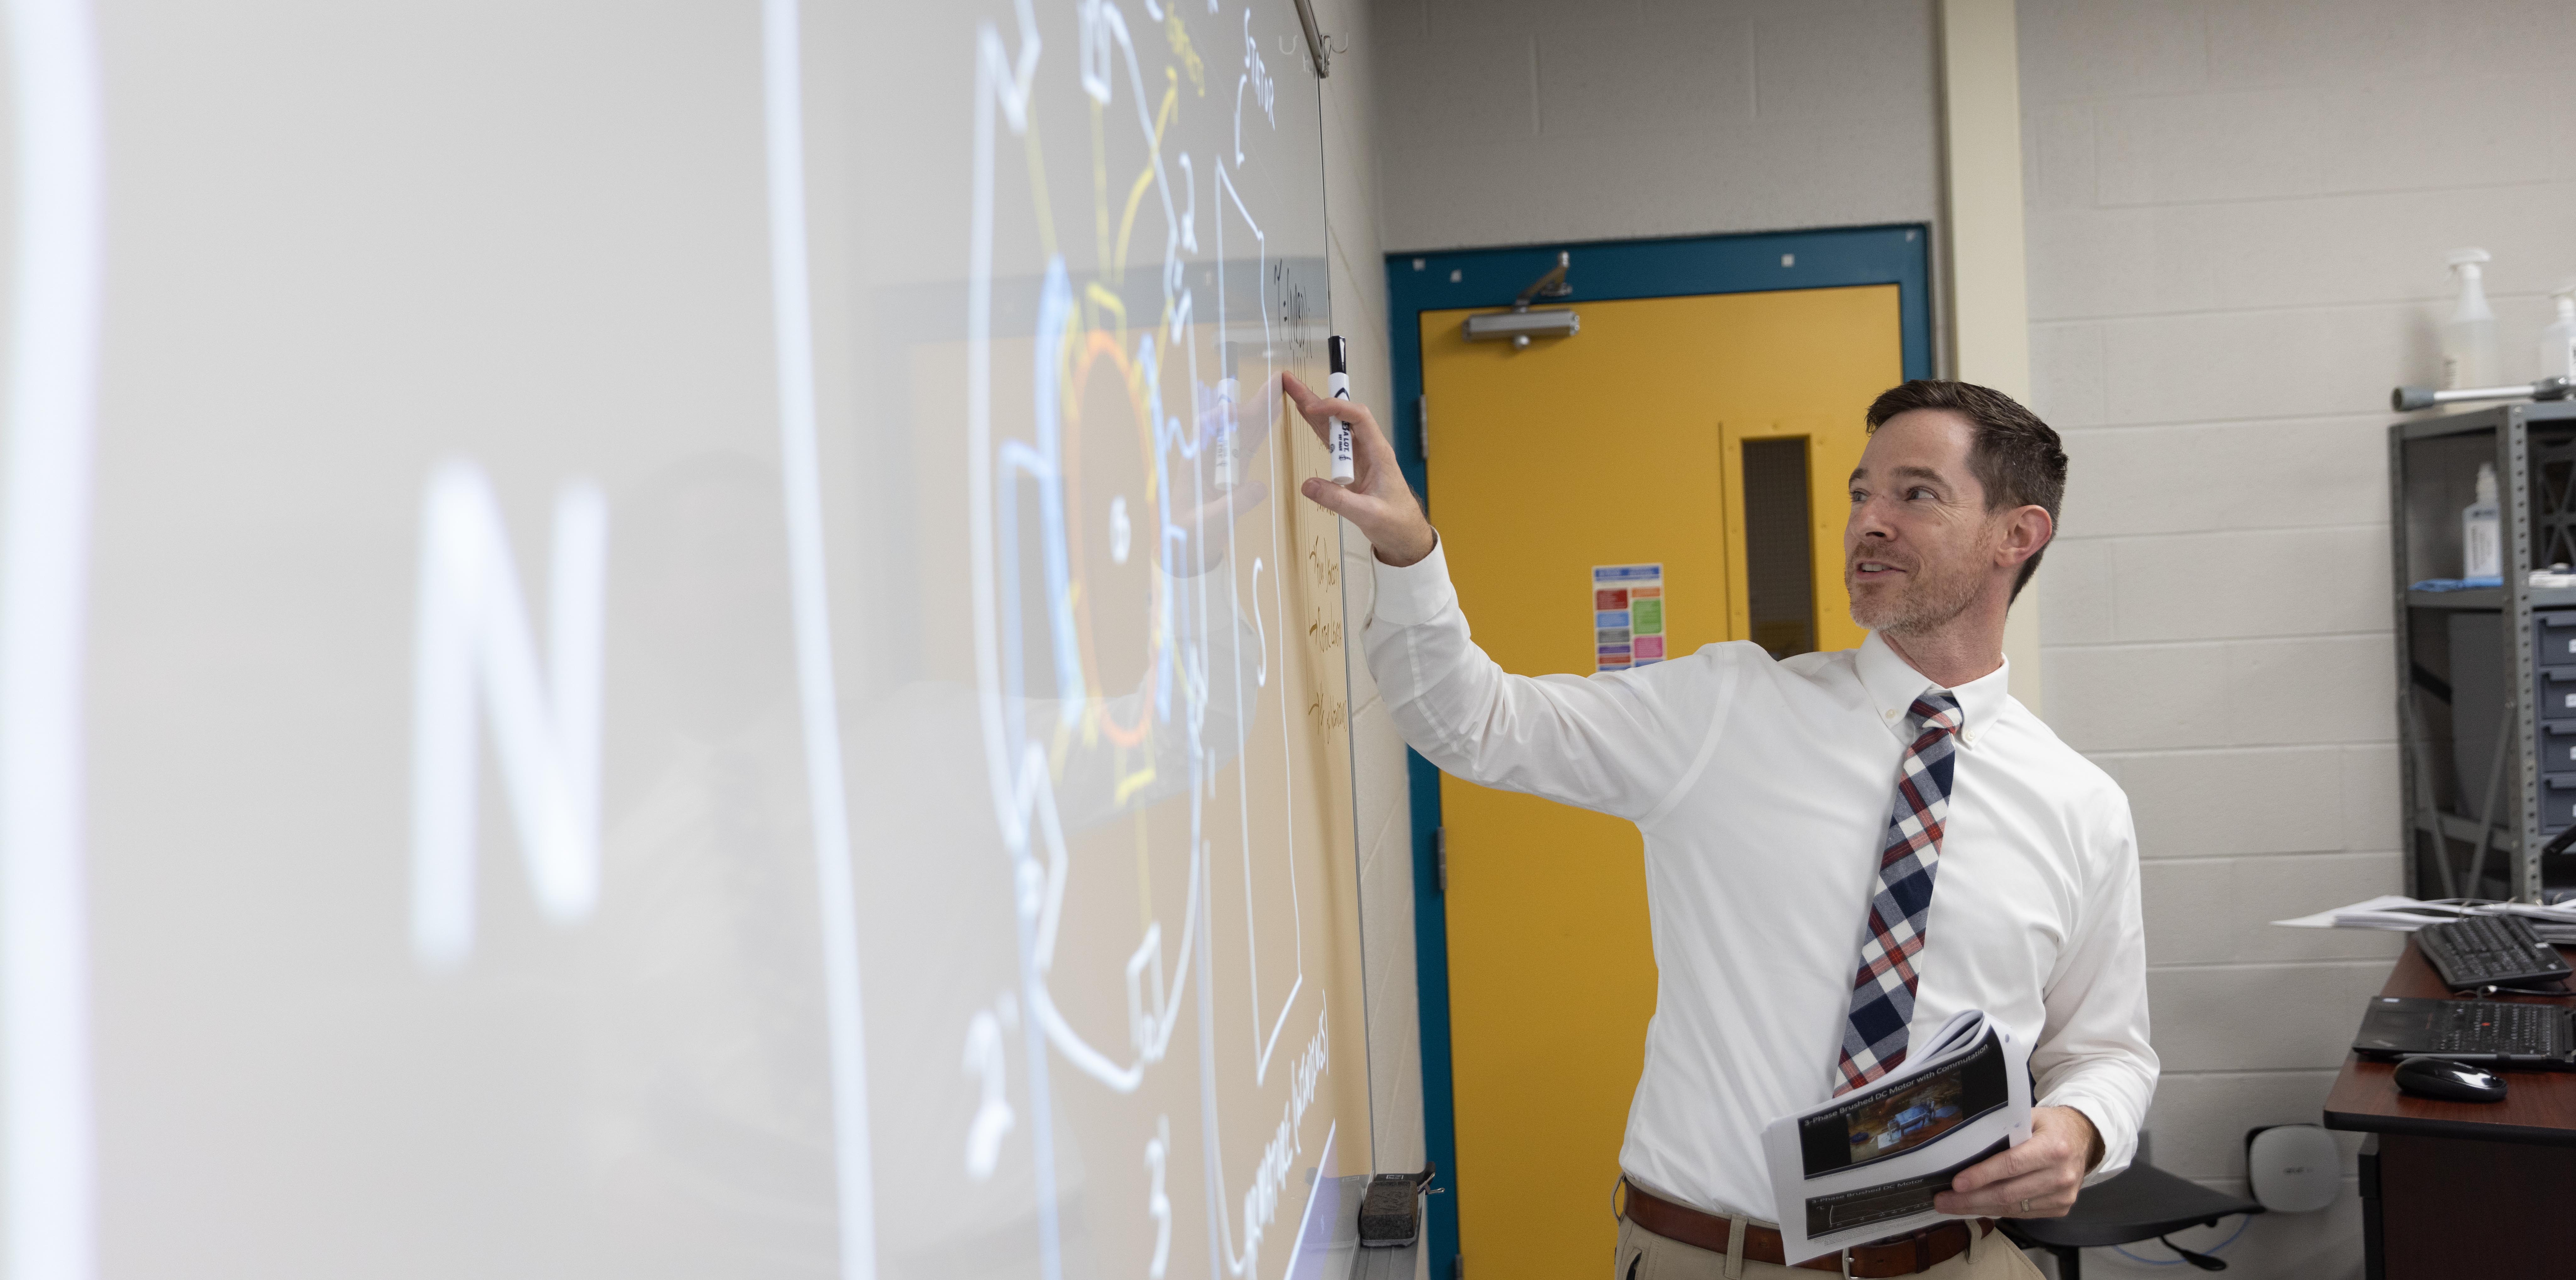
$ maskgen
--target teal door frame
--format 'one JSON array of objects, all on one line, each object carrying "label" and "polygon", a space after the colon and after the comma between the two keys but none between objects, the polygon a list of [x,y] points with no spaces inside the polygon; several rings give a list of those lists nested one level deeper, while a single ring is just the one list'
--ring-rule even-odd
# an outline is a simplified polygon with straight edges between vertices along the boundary
[{"label": "teal door frame", "polygon": [[[1427,310],[1509,306],[1521,290],[1554,266],[1561,251],[1571,255],[1569,306],[1596,301],[1889,284],[1899,285],[1903,371],[1907,379],[1932,377],[1929,227],[1918,224],[1657,240],[1596,242],[1386,256],[1395,405],[1387,407],[1400,467],[1436,520],[1436,500],[1422,446],[1422,361],[1419,315]],[[1427,1150],[1440,1172],[1431,1185],[1445,1193],[1428,1199],[1429,1275],[1445,1280],[1457,1275],[1459,1183],[1456,1168],[1446,920],[1437,845],[1441,824],[1439,770],[1408,749],[1418,990]]]}]

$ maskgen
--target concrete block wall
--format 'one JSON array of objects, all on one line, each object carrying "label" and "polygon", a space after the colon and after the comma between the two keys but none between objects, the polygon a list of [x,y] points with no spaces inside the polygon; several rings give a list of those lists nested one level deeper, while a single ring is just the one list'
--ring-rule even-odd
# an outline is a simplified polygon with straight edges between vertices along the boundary
[{"label": "concrete block wall", "polygon": [[[2251,1125],[2315,1120],[2365,996],[2377,991],[2398,941],[2380,934],[2280,930],[2264,922],[2400,888],[2384,443],[2388,387],[2436,373],[2435,323],[2448,308],[2442,253],[2463,244],[2488,247],[2506,377],[2533,377],[2549,288],[2576,271],[2576,96],[2563,91],[2557,53],[2576,32],[2576,8],[2546,0],[2202,0],[2146,5],[2109,0],[2022,0],[2018,7],[2035,409],[2065,434],[2072,467],[2060,542],[2049,553],[2042,643],[2051,724],[2119,779],[2134,803],[2141,840],[2155,1034],[2166,1072],[2149,1123],[2156,1164],[2215,1186],[2243,1186],[2242,1136]],[[2225,1256],[2247,1277],[2359,1275],[2358,1207],[2350,1181],[2343,1202],[2327,1214],[2255,1218]],[[2172,1274],[2095,1250],[2087,1275]],[[2201,1230],[2181,1238],[2199,1248],[2225,1237]]]},{"label": "concrete block wall", "polygon": [[1932,221],[1940,203],[1931,0],[1379,0],[1372,31],[1381,51],[1385,245],[1397,251]]}]

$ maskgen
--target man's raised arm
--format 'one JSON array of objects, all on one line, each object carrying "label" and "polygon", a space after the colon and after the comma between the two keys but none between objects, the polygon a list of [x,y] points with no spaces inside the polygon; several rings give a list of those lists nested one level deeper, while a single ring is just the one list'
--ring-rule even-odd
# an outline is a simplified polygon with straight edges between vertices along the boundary
[{"label": "man's raised arm", "polygon": [[1678,783],[1706,736],[1715,732],[1737,675],[1735,666],[1698,657],[1631,673],[1531,678],[1506,674],[1473,642],[1447,575],[1439,539],[1404,479],[1386,436],[1364,404],[1319,396],[1292,376],[1282,375],[1282,388],[1320,438],[1336,416],[1351,425],[1356,478],[1347,488],[1320,477],[1303,481],[1303,495],[1348,520],[1370,539],[1378,563],[1374,601],[1362,629],[1365,657],[1406,742],[1446,772],[1483,785],[1521,791],[1634,819],[1655,810]]}]

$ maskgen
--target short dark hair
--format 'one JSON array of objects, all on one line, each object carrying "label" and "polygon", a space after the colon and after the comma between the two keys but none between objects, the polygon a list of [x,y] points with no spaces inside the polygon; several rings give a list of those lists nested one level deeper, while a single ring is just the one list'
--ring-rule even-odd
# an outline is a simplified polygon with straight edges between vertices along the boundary
[{"label": "short dark hair", "polygon": [[[1910,380],[1882,394],[1870,405],[1865,418],[1870,433],[1903,412],[1926,409],[1946,410],[1966,418],[1975,432],[1968,463],[1985,491],[1987,510],[2034,505],[2044,508],[2054,526],[2059,516],[2068,462],[2058,434],[2029,409],[2002,392],[1962,381]],[[2035,573],[2046,546],[2025,561],[2012,589],[2014,598]]]}]

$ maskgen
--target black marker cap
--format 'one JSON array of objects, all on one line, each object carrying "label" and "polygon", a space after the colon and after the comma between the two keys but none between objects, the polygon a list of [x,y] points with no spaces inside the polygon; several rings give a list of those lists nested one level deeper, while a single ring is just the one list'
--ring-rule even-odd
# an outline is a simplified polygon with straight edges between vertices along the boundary
[{"label": "black marker cap", "polygon": [[1346,351],[1345,339],[1337,334],[1328,338],[1329,372],[1347,374]]}]

